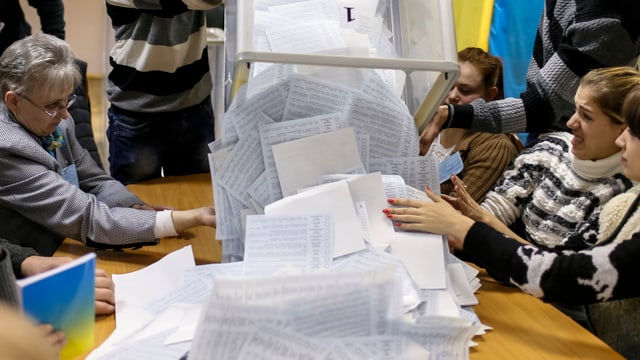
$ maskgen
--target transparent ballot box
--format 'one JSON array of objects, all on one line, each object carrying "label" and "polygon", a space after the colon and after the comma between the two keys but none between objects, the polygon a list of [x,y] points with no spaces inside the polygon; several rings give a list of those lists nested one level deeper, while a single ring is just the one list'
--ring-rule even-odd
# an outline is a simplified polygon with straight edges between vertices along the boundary
[{"label": "transparent ballot box", "polygon": [[263,84],[267,76],[274,81],[280,80],[293,72],[316,76],[327,81],[344,85],[356,86],[366,77],[365,73],[374,71],[406,105],[413,117],[418,130],[422,130],[459,75],[452,9],[450,0],[228,0],[226,4],[225,22],[225,108],[229,107],[242,86],[257,79]]}]

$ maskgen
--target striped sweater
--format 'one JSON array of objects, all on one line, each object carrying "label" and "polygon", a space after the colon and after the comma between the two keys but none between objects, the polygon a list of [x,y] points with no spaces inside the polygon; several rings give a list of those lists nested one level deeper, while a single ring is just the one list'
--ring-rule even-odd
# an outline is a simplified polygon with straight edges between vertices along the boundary
[{"label": "striped sweater", "polygon": [[206,37],[205,10],[220,4],[221,0],[151,0],[147,1],[125,0],[107,0],[107,12],[111,19],[115,32],[116,41],[109,58],[112,69],[108,77],[107,93],[111,106],[128,111],[145,113],[178,111],[201,103],[210,95],[212,84],[209,68]]},{"label": "striped sweater", "polygon": [[630,188],[632,184],[621,172],[620,153],[615,154],[605,159],[595,161],[575,159],[570,149],[572,135],[565,132],[556,132],[542,135],[539,142],[523,151],[515,160],[513,166],[505,172],[498,186],[489,192],[481,205],[506,225],[511,225],[522,219],[526,234],[520,234],[533,244],[552,247],[562,243],[562,240],[576,230],[577,226],[609,200]]},{"label": "striped sweater", "polygon": [[594,68],[613,66],[635,65],[640,51],[640,0],[545,0],[545,6],[536,36],[532,57],[527,74],[526,90],[519,97],[487,102],[479,99],[468,105],[455,105],[452,122],[448,127],[469,128],[476,131],[495,132],[533,132],[538,133],[566,128],[566,122],[574,112],[573,98],[581,77]]}]

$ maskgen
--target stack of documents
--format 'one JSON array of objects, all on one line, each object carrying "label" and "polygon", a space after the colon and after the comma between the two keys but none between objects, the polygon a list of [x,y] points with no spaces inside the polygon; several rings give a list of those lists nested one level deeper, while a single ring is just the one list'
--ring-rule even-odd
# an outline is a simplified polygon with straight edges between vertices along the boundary
[{"label": "stack of documents", "polygon": [[[198,359],[222,358],[253,359],[260,353],[264,359],[310,358],[323,359],[336,356],[375,359],[424,359],[429,356],[467,359],[472,337],[484,329],[468,306],[478,303],[473,294],[479,285],[475,270],[449,254],[445,241],[440,235],[395,231],[382,211],[389,196],[427,199],[423,193],[405,184],[401,176],[376,173],[359,175],[339,174],[322,176],[318,185],[304,188],[265,207],[265,214],[246,215],[243,261],[196,266],[189,246],[169,255],[161,261],[137,272],[115,276],[117,302],[116,331],[90,358],[129,359],[153,355],[153,359],[176,359],[189,352],[189,358]],[[156,287],[158,277],[165,280]]]},{"label": "stack of documents", "polygon": [[[117,311],[116,316],[117,328],[105,343],[89,355],[89,359],[178,359],[188,354],[188,359],[323,359],[339,357],[345,359],[425,359],[429,357],[467,359],[471,339],[481,328],[476,318],[458,305],[448,289],[418,288],[401,260],[387,252],[369,248],[339,258],[329,267],[305,266],[318,269],[300,271],[301,266],[288,266],[275,255],[270,255],[281,267],[265,268],[260,260],[195,266],[191,246],[186,246],[144,269],[129,274],[115,275]],[[155,280],[159,277],[165,279],[161,285]],[[425,238],[426,242],[438,240]]]},{"label": "stack of documents", "polygon": [[[222,120],[223,136],[210,144],[210,166],[218,221],[216,238],[222,241],[224,261],[242,260],[244,253],[244,239],[245,223],[247,215],[264,214],[267,206],[305,189],[319,184],[323,176],[339,174],[364,174],[378,172],[384,175],[398,175],[410,187],[421,190],[426,184],[434,189],[439,188],[438,166],[432,158],[419,156],[418,134],[411,116],[401,100],[389,101],[395,95],[373,70],[368,70],[356,88],[327,82],[319,78],[293,73],[284,80],[253,96],[247,96],[247,86],[243,87]],[[273,68],[267,68],[262,73],[267,74]]]}]

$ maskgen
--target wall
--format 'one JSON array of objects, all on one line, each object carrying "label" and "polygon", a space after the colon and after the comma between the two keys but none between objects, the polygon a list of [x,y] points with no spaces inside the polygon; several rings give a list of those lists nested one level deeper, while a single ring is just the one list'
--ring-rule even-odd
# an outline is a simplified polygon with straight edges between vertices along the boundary
[{"label": "wall", "polygon": [[[108,57],[108,52],[113,42],[113,34],[110,21],[106,14],[105,2],[100,0],[63,0],[65,8],[66,38],[78,58],[85,60],[88,64],[88,73],[90,77],[104,77],[109,70]],[[22,7],[34,33],[40,32],[40,21],[35,9],[29,6],[26,0],[20,0]]]}]

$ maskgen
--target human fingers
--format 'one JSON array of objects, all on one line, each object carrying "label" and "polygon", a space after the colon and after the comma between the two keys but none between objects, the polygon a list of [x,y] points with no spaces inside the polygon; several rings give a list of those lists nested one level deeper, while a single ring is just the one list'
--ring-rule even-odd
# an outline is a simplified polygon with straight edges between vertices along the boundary
[{"label": "human fingers", "polygon": [[115,292],[114,294],[115,285],[109,275],[102,269],[96,269],[95,280],[95,312],[99,315],[105,315],[112,314],[115,310]]},{"label": "human fingers", "polygon": [[458,198],[457,196],[453,196],[444,194],[440,197],[452,206],[457,210],[459,210],[459,203]]},{"label": "human fingers", "polygon": [[399,207],[409,207],[414,208],[419,207],[423,205],[424,201],[406,198],[390,198],[386,201],[391,205]]},{"label": "human fingers", "polygon": [[[115,311],[115,306],[113,303],[102,301],[97,300],[97,296],[96,298],[95,305],[95,314],[98,315],[109,315],[114,313]],[[96,291],[97,294],[100,291]]]},{"label": "human fingers", "polygon": [[73,260],[68,257],[58,257],[36,256],[28,256],[21,264],[21,271],[24,276],[30,276],[44,272],[52,269],[69,262]]},{"label": "human fingers", "polygon": [[437,136],[448,117],[448,107],[445,105],[439,107],[436,111],[431,120],[423,131],[420,138],[420,155],[425,155],[434,140]]},{"label": "human fingers", "polygon": [[59,352],[66,343],[66,338],[63,332],[58,330],[55,330],[51,324],[39,324],[38,327],[45,338],[47,343],[51,345],[56,352]]},{"label": "human fingers", "polygon": [[429,186],[425,186],[425,192],[430,200],[431,200],[435,203],[441,203],[439,202],[447,203],[446,201],[442,199],[443,198],[431,190]]}]

